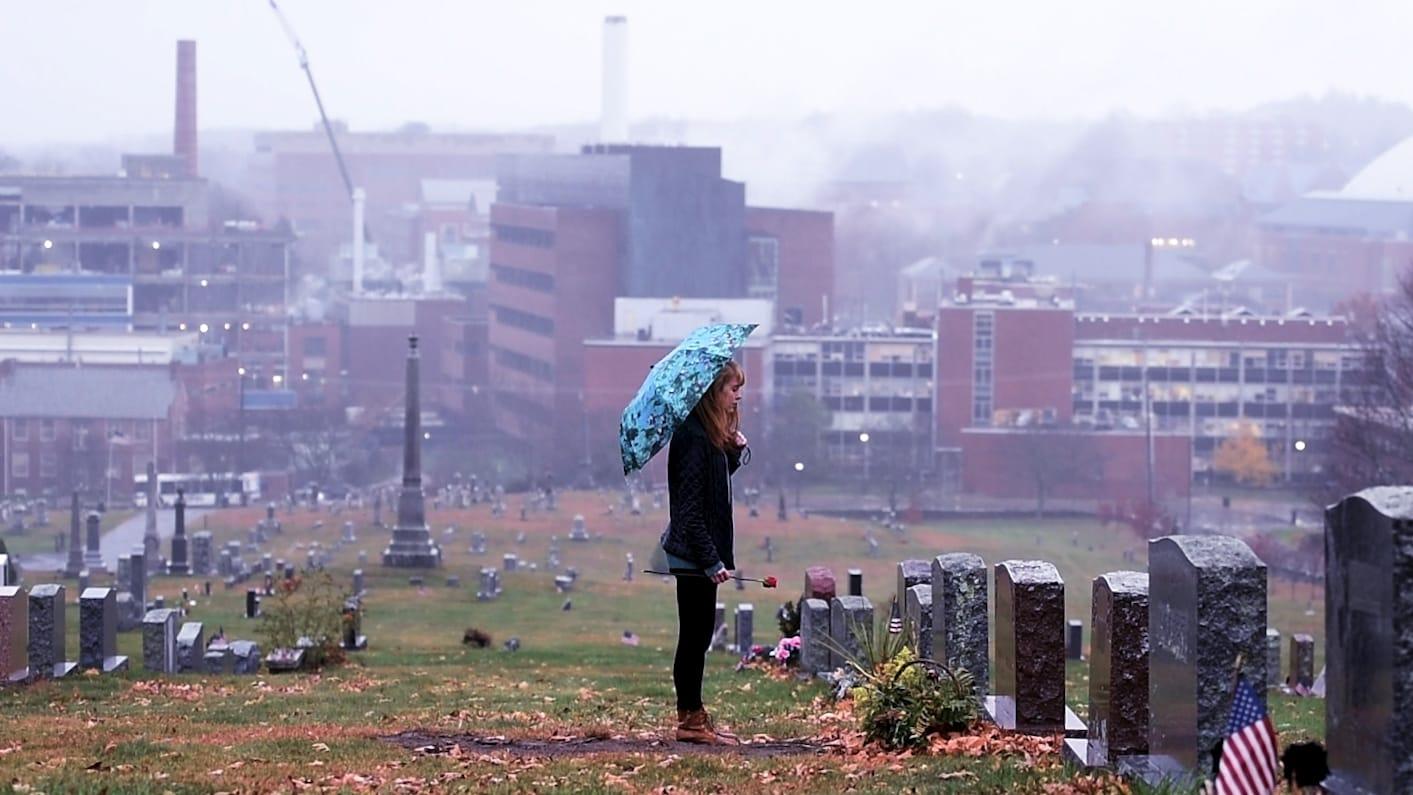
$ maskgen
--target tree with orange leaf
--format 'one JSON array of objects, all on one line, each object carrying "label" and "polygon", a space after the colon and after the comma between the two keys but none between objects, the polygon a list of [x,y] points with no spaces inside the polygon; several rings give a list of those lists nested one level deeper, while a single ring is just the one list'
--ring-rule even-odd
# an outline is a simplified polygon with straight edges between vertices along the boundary
[{"label": "tree with orange leaf", "polygon": [[1275,479],[1276,468],[1270,457],[1266,444],[1260,438],[1258,429],[1253,423],[1241,423],[1218,447],[1213,458],[1213,469],[1220,473],[1229,475],[1239,483],[1246,485],[1267,486]]}]

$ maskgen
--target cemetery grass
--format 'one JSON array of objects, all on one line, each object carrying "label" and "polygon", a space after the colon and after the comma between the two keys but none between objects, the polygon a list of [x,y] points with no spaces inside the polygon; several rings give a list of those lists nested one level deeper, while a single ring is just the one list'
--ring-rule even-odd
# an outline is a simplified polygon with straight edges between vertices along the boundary
[{"label": "cemetery grass", "polygon": [[[641,570],[666,516],[660,509],[641,517],[603,515],[609,496],[569,493],[556,513],[533,513],[522,523],[514,496],[507,517],[493,520],[484,504],[465,511],[431,511],[429,521],[448,558],[444,569],[426,573],[422,590],[408,585],[409,572],[382,569],[377,560],[388,531],[371,528],[368,510],[353,515],[360,540],[336,553],[329,573],[347,583],[361,548],[369,552],[364,624],[371,648],[322,673],[248,677],[201,676],[159,677],[142,672],[139,633],[120,634],[118,651],[129,656],[133,672],[115,677],[85,676],[6,691],[0,728],[0,780],[19,790],[139,792],[286,791],[307,787],[402,789],[645,791],[670,784],[690,790],[825,790],[1023,792],[1080,780],[1054,757],[886,756],[838,752],[767,757],[701,756],[646,744],[669,733],[674,717],[670,669],[675,631],[673,587],[648,574],[623,582],[624,553],[632,552]],[[880,557],[865,558],[864,524],[820,517],[777,522],[772,509],[753,519],[738,509],[738,563],[746,574],[779,576],[780,590],[721,588],[729,614],[743,600],[756,605],[755,641],[768,644],[778,638],[773,612],[781,601],[797,597],[805,565],[828,563],[844,585],[846,568],[863,568],[866,592],[885,616],[897,559],[975,550],[991,563],[1012,556],[1055,561],[1068,582],[1067,613],[1088,621],[1088,581],[1097,573],[1123,568],[1122,549],[1142,546],[1124,530],[1081,521],[977,522],[910,528],[903,539],[879,528]],[[784,739],[828,736],[844,724],[819,717],[832,710],[823,685],[733,667],[724,653],[710,658],[705,699],[717,718],[743,735]],[[621,753],[536,759],[469,747],[453,753],[422,753],[381,739],[407,731],[528,739],[620,736],[642,747]],[[148,589],[175,604],[184,585],[197,602],[188,619],[204,622],[207,638],[222,626],[230,637],[259,638],[256,622],[241,618],[245,585],[225,591],[216,577],[212,598],[199,597],[201,578],[155,578]],[[346,517],[300,511],[278,517],[287,529],[264,546],[276,557],[302,562],[308,541],[334,542]],[[474,602],[479,566],[498,565],[507,551],[542,568],[503,574],[504,595],[494,602]],[[1320,737],[1315,703],[1272,697],[1273,717],[1282,731]],[[264,512],[252,508],[211,513],[208,522],[217,543],[243,537]],[[582,573],[574,592],[556,595],[544,566],[550,535],[558,535],[561,560]],[[1088,696],[1084,665],[1070,664],[1068,695],[1081,714]],[[572,514],[583,513],[595,540],[583,544],[566,541]],[[493,648],[475,650],[459,643],[467,626],[489,632]],[[69,656],[77,656],[78,612],[69,582]],[[476,558],[467,551],[472,528],[488,534],[489,554]],[[770,565],[759,545],[768,534],[778,549]],[[520,639],[519,653],[500,650],[511,635]],[[640,638],[636,648],[619,642],[625,629]],[[445,587],[446,575],[460,576],[461,588]]]},{"label": "cemetery grass", "polygon": [[[28,526],[23,534],[4,533],[4,540],[8,554],[15,555],[49,554],[63,557],[68,554],[55,552],[54,539],[57,534],[69,535],[69,502],[65,501],[60,508],[50,508],[48,517],[49,521],[48,526],[40,527]],[[120,510],[109,510],[101,515],[100,524],[100,532],[107,532],[136,514],[132,511]]]}]

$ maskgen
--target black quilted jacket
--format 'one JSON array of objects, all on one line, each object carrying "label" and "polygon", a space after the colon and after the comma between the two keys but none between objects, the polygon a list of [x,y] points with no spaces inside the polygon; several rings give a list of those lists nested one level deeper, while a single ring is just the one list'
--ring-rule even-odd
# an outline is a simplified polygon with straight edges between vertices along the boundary
[{"label": "black quilted jacket", "polygon": [[730,477],[741,465],[741,450],[722,451],[711,443],[702,424],[695,416],[689,416],[673,435],[669,445],[668,476],[670,522],[662,537],[662,546],[670,554],[696,563],[704,570],[719,562],[729,569],[735,569]]}]

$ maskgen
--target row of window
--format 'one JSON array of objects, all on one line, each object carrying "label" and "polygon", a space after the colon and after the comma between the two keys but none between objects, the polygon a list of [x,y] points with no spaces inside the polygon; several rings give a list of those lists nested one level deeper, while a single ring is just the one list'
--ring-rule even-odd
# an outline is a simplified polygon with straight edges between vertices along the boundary
[{"label": "row of window", "polygon": [[493,279],[498,282],[551,294],[555,288],[555,278],[552,274],[492,263],[490,267]]},{"label": "row of window", "polygon": [[[30,478],[31,464],[31,456],[26,452],[16,452],[11,454],[11,476],[17,478]],[[57,455],[46,452],[39,455],[39,469],[38,476],[44,478],[53,478],[57,476],[58,464]]]},{"label": "row of window", "polygon": [[492,224],[492,231],[495,239],[512,244],[546,248],[552,248],[555,244],[555,235],[553,231],[530,227],[502,224]]},{"label": "row of window", "polygon": [[[33,428],[37,428],[38,439],[42,442],[53,442],[56,437],[56,421],[52,419],[34,419],[21,418],[9,420],[10,437],[13,442],[25,442],[30,440]],[[116,435],[139,441],[149,441],[151,437],[151,425],[145,422],[135,422],[128,428],[111,428]],[[77,450],[86,449],[89,437],[97,438],[100,434],[97,429],[74,423],[70,433],[73,443],[73,448]]]},{"label": "row of window", "polygon": [[[1263,403],[1211,402],[1153,401],[1151,405],[1154,415],[1161,417],[1235,417],[1242,416],[1255,418],[1272,417],[1283,418],[1287,416],[1302,419],[1334,419],[1334,406],[1330,404],[1296,403]],[[1137,400],[1101,401],[1097,405],[1098,411],[1126,412],[1142,414],[1142,403]],[[1087,414],[1095,407],[1093,401],[1077,400],[1073,405],[1076,413],[1082,415]]]},{"label": "row of window", "polygon": [[[1325,369],[1250,369],[1202,367],[1195,368],[1179,367],[1148,367],[1147,378],[1150,382],[1189,381],[1212,383],[1336,383],[1338,371]],[[1075,380],[1126,381],[1141,381],[1144,377],[1143,368],[1135,366],[1102,366],[1096,369],[1090,365],[1077,363],[1074,369]]]},{"label": "row of window", "polygon": [[813,376],[822,372],[823,376],[863,376],[866,370],[869,377],[884,378],[931,378],[933,371],[932,363],[920,363],[916,365],[904,362],[875,362],[867,364],[859,361],[825,361],[821,363],[813,360],[788,360],[774,359],[773,371],[776,376]]},{"label": "row of window", "polygon": [[856,396],[826,396],[820,400],[827,408],[837,411],[861,412],[866,410],[870,412],[897,412],[908,413],[912,412],[927,413],[932,409],[932,398],[914,398],[903,396],[876,396],[872,397]]},{"label": "row of window", "polygon": [[554,320],[542,316],[502,305],[492,305],[491,309],[495,314],[497,321],[502,324],[544,336],[554,336]]},{"label": "row of window", "polygon": [[553,382],[553,368],[548,362],[511,350],[499,347],[493,347],[492,352],[496,363],[507,368],[546,382]]}]

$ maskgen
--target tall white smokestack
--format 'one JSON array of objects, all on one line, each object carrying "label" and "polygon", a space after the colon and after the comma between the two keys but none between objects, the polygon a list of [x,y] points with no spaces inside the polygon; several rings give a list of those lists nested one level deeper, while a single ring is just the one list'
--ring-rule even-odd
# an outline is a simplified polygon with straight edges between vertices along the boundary
[{"label": "tall white smokestack", "polygon": [[627,96],[628,87],[627,18],[623,16],[609,16],[604,19],[602,50],[601,118],[600,143],[624,143],[628,141]]},{"label": "tall white smokestack", "polygon": [[353,205],[353,245],[352,250],[353,260],[352,289],[354,294],[361,294],[363,290],[365,247],[365,210],[366,192],[361,188],[355,188],[352,193]]},{"label": "tall white smokestack", "polygon": [[423,288],[425,293],[432,294],[441,292],[442,286],[440,263],[437,246],[437,233],[429,231],[424,233],[424,257]]}]

